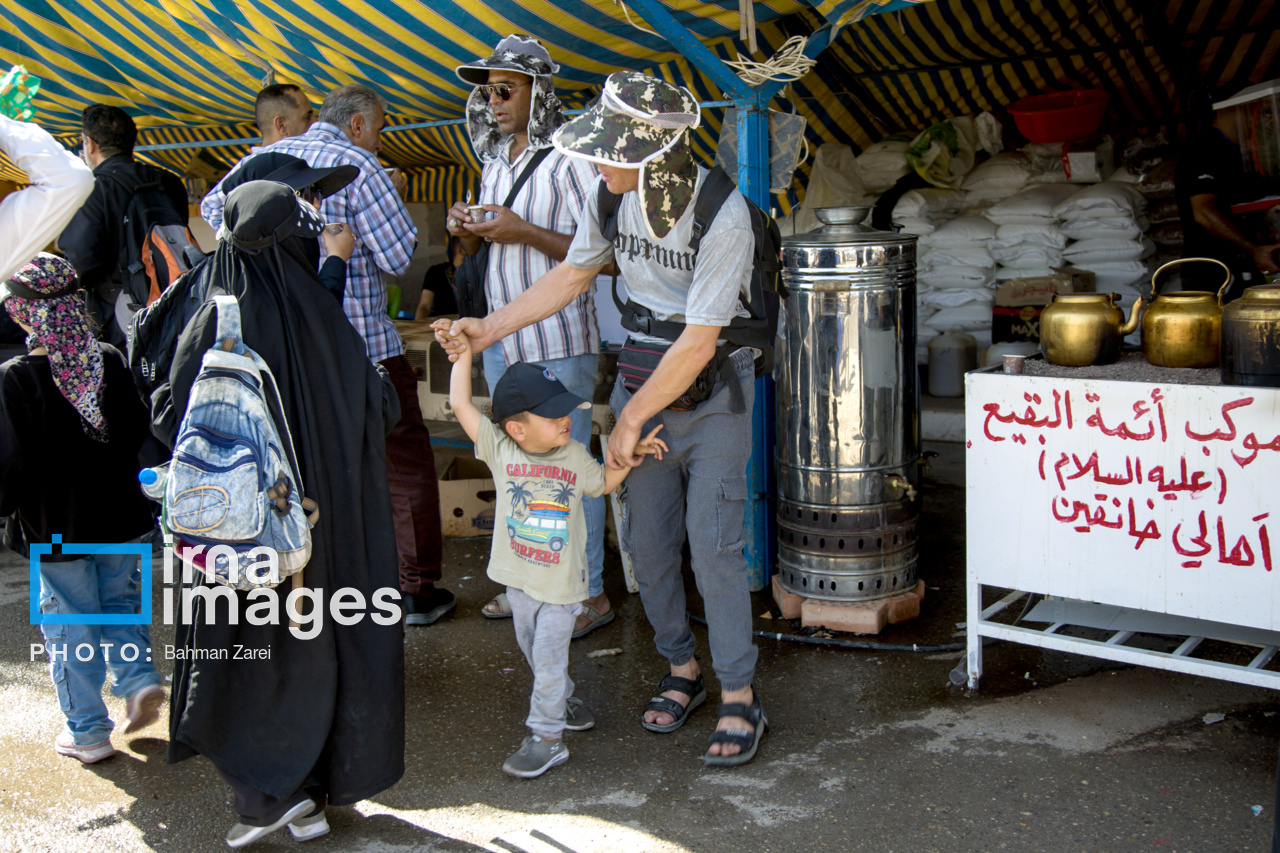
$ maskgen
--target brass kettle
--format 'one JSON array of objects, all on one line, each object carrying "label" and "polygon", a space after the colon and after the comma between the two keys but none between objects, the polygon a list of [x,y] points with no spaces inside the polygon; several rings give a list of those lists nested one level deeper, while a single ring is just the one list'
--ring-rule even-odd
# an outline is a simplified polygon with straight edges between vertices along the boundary
[{"label": "brass kettle", "polygon": [[1040,320],[1040,350],[1048,362],[1069,367],[1112,363],[1118,360],[1124,335],[1132,333],[1137,327],[1144,299],[1140,296],[1132,307],[1127,322],[1121,309],[1116,304],[1117,294],[1074,293],[1055,295],[1052,302],[1043,310]]},{"label": "brass kettle", "polygon": [[[1216,366],[1219,360],[1219,345],[1224,295],[1233,278],[1230,269],[1220,261],[1208,258],[1186,258],[1167,263],[1156,270],[1151,279],[1152,298],[1141,318],[1141,346],[1144,357],[1150,364],[1161,367],[1204,368]],[[1158,290],[1158,279],[1165,270],[1183,263],[1213,263],[1222,268],[1224,280],[1216,294],[1204,291],[1184,291],[1161,294]]]},{"label": "brass kettle", "polygon": [[1224,384],[1269,387],[1280,387],[1280,285],[1264,285],[1246,288],[1242,296],[1227,305],[1221,319],[1221,379]]}]

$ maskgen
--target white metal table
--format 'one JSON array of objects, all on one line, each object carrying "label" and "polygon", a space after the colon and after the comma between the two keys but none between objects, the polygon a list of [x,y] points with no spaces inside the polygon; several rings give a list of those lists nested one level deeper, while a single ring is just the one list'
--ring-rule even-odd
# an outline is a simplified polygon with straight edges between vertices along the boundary
[{"label": "white metal table", "polygon": [[[967,682],[976,688],[982,673],[984,637],[1255,685],[1280,688],[1280,673],[1266,668],[1280,646],[1280,583],[1270,531],[1280,532],[1274,513],[1280,494],[1280,389],[1005,374],[994,368],[969,373],[966,380]],[[1048,597],[1023,617],[1044,627],[1008,623],[1011,606],[1034,594]],[[1234,645],[1225,662],[1196,654],[1206,637]],[[1136,645],[1137,635],[1162,635],[1165,651]],[[984,608],[988,586],[1008,593]],[[1071,632],[1070,625],[1094,630]]]}]

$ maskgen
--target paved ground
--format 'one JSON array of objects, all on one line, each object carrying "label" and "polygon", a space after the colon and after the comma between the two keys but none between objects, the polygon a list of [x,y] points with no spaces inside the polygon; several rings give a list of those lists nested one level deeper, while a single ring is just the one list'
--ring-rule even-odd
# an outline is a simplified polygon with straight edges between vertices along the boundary
[{"label": "paved ground", "polygon": [[[714,719],[708,707],[671,736],[650,735],[637,725],[638,712],[662,673],[637,597],[626,595],[615,563],[607,587],[620,612],[617,622],[574,644],[573,675],[600,723],[594,731],[570,735],[571,760],[536,781],[517,781],[500,773],[501,760],[518,745],[530,679],[507,622],[481,619],[479,609],[495,589],[483,576],[487,541],[449,540],[446,550],[449,584],[461,598],[456,616],[408,634],[408,773],[396,787],[354,807],[330,810],[333,835],[309,844],[315,851],[575,851],[987,851],[1264,851],[1270,843],[1280,700],[1267,691],[1006,645],[987,650],[987,675],[977,695],[950,686],[948,676],[960,653],[860,652],[762,640],[758,686],[773,724],[756,762],[734,770],[704,768],[698,758]],[[30,663],[28,647],[39,635],[27,622],[26,565],[9,554],[0,574],[0,851],[225,851],[222,836],[233,819],[226,791],[203,758],[166,767],[163,724],[117,741],[119,757],[85,768],[51,750],[61,720],[43,663]],[[892,628],[879,639],[905,643],[951,643],[963,613],[963,473],[959,445],[941,445],[945,455],[926,484],[920,567],[930,589],[918,622]],[[283,832],[249,849],[290,851],[297,845]],[[588,658],[589,651],[620,648],[616,656]],[[154,641],[171,643],[171,630],[159,626]],[[758,618],[757,628],[774,631],[780,623]],[[1202,722],[1211,711],[1226,715],[1220,723]],[[766,614],[770,602],[760,595],[755,612]]]}]

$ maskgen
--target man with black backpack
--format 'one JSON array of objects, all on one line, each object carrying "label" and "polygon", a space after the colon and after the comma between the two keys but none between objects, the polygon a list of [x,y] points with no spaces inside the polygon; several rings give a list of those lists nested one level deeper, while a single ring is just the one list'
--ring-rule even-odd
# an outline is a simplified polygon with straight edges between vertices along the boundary
[{"label": "man with black backpack", "polygon": [[173,242],[162,247],[180,266],[179,270],[158,272],[163,286],[192,264],[195,250],[185,229],[188,221],[188,195],[182,182],[175,174],[135,161],[132,154],[137,135],[136,124],[126,112],[114,106],[95,104],[84,109],[82,121],[83,157],[94,173],[96,184],[92,194],[59,237],[58,243],[87,291],[87,308],[92,322],[98,327],[101,340],[123,347],[127,325],[133,312],[153,299],[152,291],[155,274],[154,265],[150,275],[143,257],[143,245],[153,228],[174,228]]},{"label": "man with black backpack", "polygon": [[[619,359],[619,377],[611,399],[617,422],[608,442],[607,461],[612,468],[640,465],[635,450],[639,436],[661,424],[670,452],[635,469],[625,485],[622,539],[632,563],[657,647],[671,667],[640,718],[643,728],[658,733],[674,732],[707,697],[685,608],[681,550],[687,538],[696,582],[705,604],[712,660],[724,700],[703,761],[711,765],[739,765],[752,759],[768,723],[753,684],[757,656],[744,551],[744,503],[747,496],[746,466],[751,453],[755,358],[768,362],[769,303],[776,307],[777,229],[737,191],[711,197],[724,183],[723,173],[697,166],[690,151],[687,132],[699,124],[699,104],[688,90],[633,71],[611,74],[598,101],[582,115],[564,124],[552,139],[558,151],[596,163],[602,176],[590,194],[567,258],[516,300],[482,319],[463,319],[452,325],[451,336],[465,333],[476,350],[552,313],[589,288],[597,272],[613,258],[626,281],[629,298],[622,322],[633,330]],[[451,337],[438,334],[447,350]]]}]

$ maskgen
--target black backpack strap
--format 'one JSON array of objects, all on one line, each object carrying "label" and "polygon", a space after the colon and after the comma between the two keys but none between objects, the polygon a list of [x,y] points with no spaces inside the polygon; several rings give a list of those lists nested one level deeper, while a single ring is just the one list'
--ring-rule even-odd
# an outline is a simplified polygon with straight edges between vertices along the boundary
[{"label": "black backpack strap", "polygon": [[536,151],[529,162],[517,178],[506,198],[502,206],[509,208],[516,198],[520,190],[538,167],[541,162],[551,153],[553,147],[547,146]]},{"label": "black backpack strap", "polygon": [[621,323],[628,331],[673,341],[683,333],[686,324],[672,321],[657,320],[648,309],[633,302],[629,299],[624,303],[618,295],[616,267],[615,262],[615,272],[612,278],[612,297],[621,317]]},{"label": "black backpack strap", "polygon": [[140,182],[131,176],[118,171],[103,172],[96,177],[106,177],[120,184],[131,197],[142,191],[163,191],[163,187],[158,177],[154,177],[150,180]]},{"label": "black backpack strap", "polygon": [[737,190],[736,186],[721,166],[713,166],[707,175],[695,202],[694,213],[694,221],[689,246],[696,256],[701,240],[730,194]]},{"label": "black backpack strap", "polygon": [[620,202],[621,196],[611,192],[603,180],[599,180],[597,200],[598,220],[602,236],[611,243],[615,242],[618,234],[617,213]]},{"label": "black backpack strap", "polygon": [[[597,214],[601,235],[611,244],[615,243],[618,235],[618,221],[617,216],[621,196],[610,191],[604,181],[600,180],[598,184],[597,201]],[[622,325],[629,331],[660,336],[655,332],[649,331],[648,322],[652,319],[647,310],[629,300],[624,304],[617,291],[617,264],[615,260],[611,283],[612,298],[621,316]]]}]

